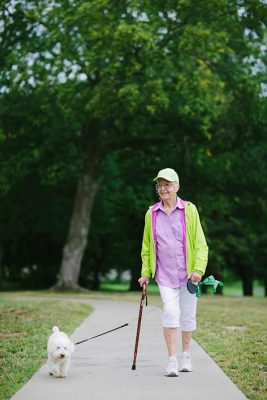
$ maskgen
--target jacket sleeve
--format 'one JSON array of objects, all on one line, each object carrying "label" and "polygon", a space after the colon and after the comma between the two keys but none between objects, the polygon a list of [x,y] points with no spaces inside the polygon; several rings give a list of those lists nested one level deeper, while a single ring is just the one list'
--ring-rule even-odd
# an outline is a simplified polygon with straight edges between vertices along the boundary
[{"label": "jacket sleeve", "polygon": [[198,272],[202,275],[204,275],[206,268],[208,260],[208,248],[203,230],[201,224],[198,212],[196,206],[195,208],[194,218],[195,232],[195,260],[193,270],[194,272]]},{"label": "jacket sleeve", "polygon": [[145,276],[149,277],[151,276],[150,259],[150,250],[151,230],[151,219],[149,215],[150,210],[148,210],[145,217],[145,223],[143,236],[141,254],[142,263],[141,276]]}]

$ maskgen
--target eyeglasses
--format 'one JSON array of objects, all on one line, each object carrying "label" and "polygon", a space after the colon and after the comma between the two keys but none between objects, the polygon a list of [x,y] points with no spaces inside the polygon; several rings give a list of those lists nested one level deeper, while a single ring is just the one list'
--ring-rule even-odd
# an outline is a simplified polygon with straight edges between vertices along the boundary
[{"label": "eyeglasses", "polygon": [[168,183],[164,184],[156,184],[156,190],[168,189],[174,184],[172,183]]}]

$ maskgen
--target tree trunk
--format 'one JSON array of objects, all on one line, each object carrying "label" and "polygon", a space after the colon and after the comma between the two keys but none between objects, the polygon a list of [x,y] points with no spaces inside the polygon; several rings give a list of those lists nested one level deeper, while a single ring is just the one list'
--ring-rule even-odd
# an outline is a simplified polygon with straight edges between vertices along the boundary
[{"label": "tree trunk", "polygon": [[3,268],[4,270],[3,263],[3,245],[1,241],[0,243],[0,289],[3,289],[4,285],[4,277]]},{"label": "tree trunk", "polygon": [[87,239],[91,220],[91,214],[95,197],[99,186],[98,182],[95,181],[91,170],[87,168],[80,177],[77,188],[74,206],[69,229],[67,240],[63,250],[63,256],[60,270],[57,284],[56,284],[55,288],[60,289],[71,289],[71,290],[79,288],[79,284],[78,283],[82,260],[87,243]]},{"label": "tree trunk", "polygon": [[3,264],[4,248],[4,228],[2,224],[0,224],[0,289],[3,289],[4,287],[4,268]]},{"label": "tree trunk", "polygon": [[136,261],[138,262],[134,263],[134,267],[131,268],[131,278],[129,290],[132,291],[140,291],[140,286],[138,282],[138,280],[140,277],[141,276],[140,267],[138,268],[136,268],[136,265],[139,265],[140,263],[138,259]]},{"label": "tree trunk", "polygon": [[267,278],[265,278],[264,281],[264,296],[267,297]]},{"label": "tree trunk", "polygon": [[253,281],[251,277],[252,276],[248,276],[245,274],[241,276],[242,283],[243,295],[246,296],[253,296]]},{"label": "tree trunk", "polygon": [[[218,286],[216,290],[216,293],[214,294],[222,296],[223,294],[223,286]],[[223,275],[222,271],[221,271],[217,273],[216,279],[222,282],[223,284]]]},{"label": "tree trunk", "polygon": [[91,289],[97,291],[100,289],[100,285],[99,268],[98,269],[99,265],[99,264],[96,263],[94,266],[93,273],[93,280],[92,284]]}]

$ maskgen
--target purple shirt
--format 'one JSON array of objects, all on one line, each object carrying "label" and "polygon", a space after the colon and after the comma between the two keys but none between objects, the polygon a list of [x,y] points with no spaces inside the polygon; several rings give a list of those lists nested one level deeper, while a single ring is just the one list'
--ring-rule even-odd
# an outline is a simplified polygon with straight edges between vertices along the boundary
[{"label": "purple shirt", "polygon": [[156,221],[156,252],[157,256],[156,263],[156,274],[155,279],[158,284],[166,287],[175,288],[185,286],[187,281],[187,275],[184,244],[185,242],[182,219],[183,218],[184,206],[178,196],[175,209],[168,215],[164,209],[162,200],[155,209],[157,214]]}]

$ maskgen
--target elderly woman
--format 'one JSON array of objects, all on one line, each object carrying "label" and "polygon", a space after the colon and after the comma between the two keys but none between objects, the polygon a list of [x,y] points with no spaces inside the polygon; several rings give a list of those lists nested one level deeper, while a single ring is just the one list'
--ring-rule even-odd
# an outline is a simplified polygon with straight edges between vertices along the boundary
[{"label": "elderly woman", "polygon": [[[141,287],[144,283],[148,284],[150,277],[154,278],[158,285],[164,306],[163,317],[163,331],[169,357],[166,366],[165,376],[179,376],[179,371],[186,372],[192,371],[190,351],[190,344],[192,333],[196,328],[196,312],[197,300],[196,296],[189,293],[187,289],[187,280],[191,279],[195,283],[199,282],[205,272],[208,258],[208,249],[196,207],[192,203],[183,200],[176,195],[179,189],[179,179],[177,174],[173,169],[167,168],[160,171],[155,179],[156,189],[161,201],[150,207],[146,214],[141,256],[142,260],[141,278],[138,280]],[[182,345],[182,355],[178,366],[176,355],[177,327],[181,327]]]}]

